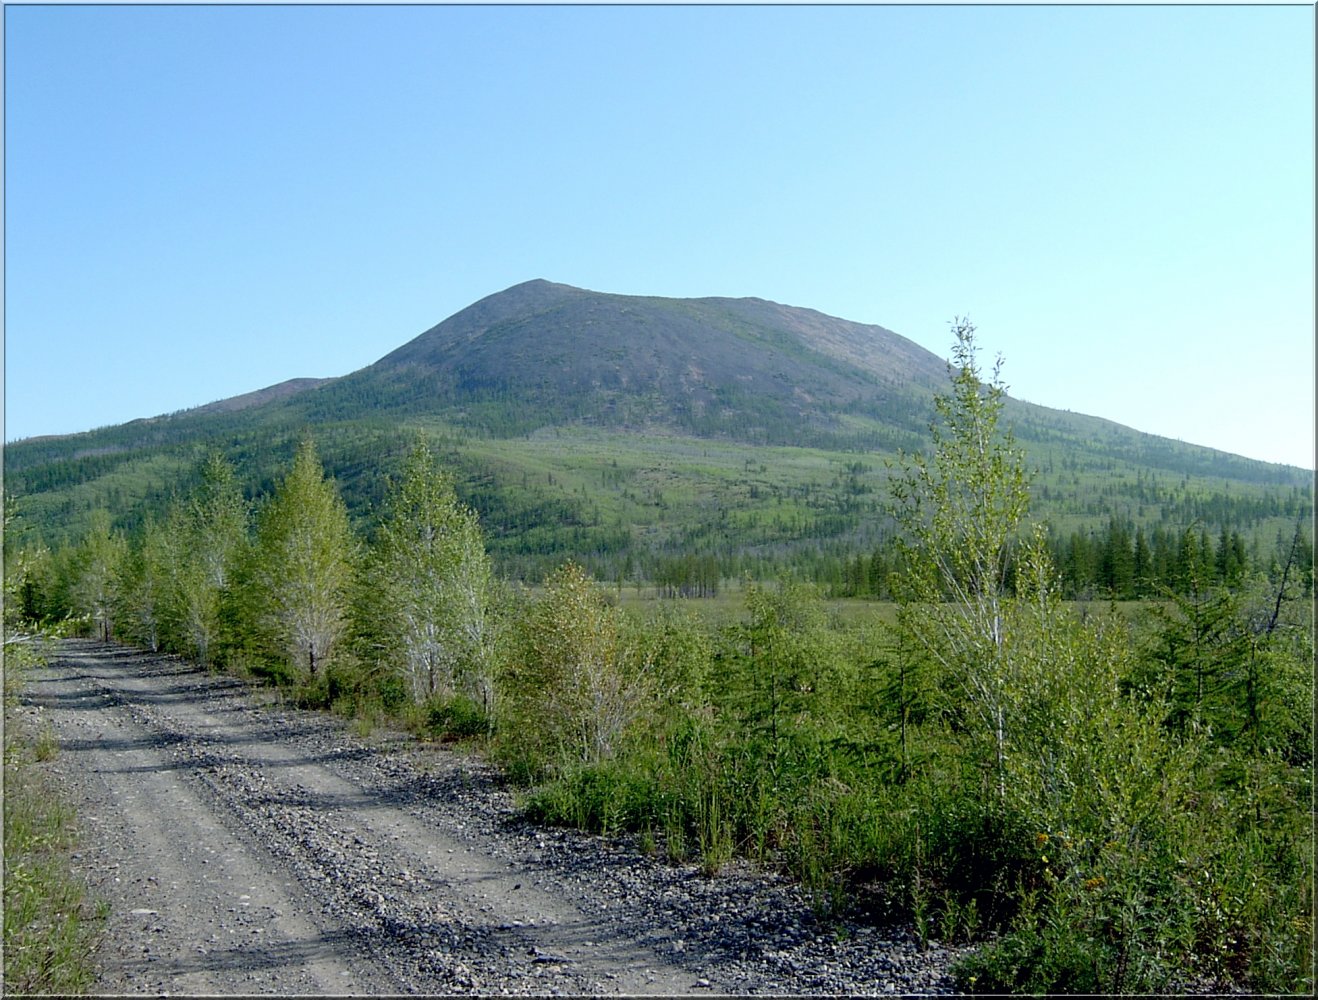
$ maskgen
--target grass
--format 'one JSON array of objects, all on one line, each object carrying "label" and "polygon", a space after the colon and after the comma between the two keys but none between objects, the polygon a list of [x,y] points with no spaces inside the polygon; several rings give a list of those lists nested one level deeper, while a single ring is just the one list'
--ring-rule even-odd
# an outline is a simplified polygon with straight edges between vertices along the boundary
[{"label": "grass", "polygon": [[35,734],[25,722],[9,711],[14,673],[13,657],[7,657],[4,763],[4,932],[4,990],[6,995],[23,993],[68,994],[87,992],[93,984],[91,957],[105,913],[104,905],[94,905],[86,898],[85,890],[69,871],[68,856],[77,836],[75,812],[57,795],[56,780],[46,766],[58,757],[58,744],[48,724]]}]

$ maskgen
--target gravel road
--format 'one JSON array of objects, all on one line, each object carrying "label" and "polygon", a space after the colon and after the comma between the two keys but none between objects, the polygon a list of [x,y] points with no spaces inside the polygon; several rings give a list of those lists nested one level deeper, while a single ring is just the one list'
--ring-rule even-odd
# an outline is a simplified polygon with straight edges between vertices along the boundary
[{"label": "gravel road", "polygon": [[199,994],[753,994],[949,993],[952,948],[919,949],[909,929],[818,923],[803,895],[788,881],[735,864],[714,877],[640,853],[629,839],[613,840],[532,825],[520,817],[494,769],[475,756],[380,731],[362,738],[336,717],[277,706],[270,694],[173,658],[87,640],[65,640],[24,685],[22,710],[52,724],[62,749],[52,764],[85,832],[73,861],[110,912],[97,961],[97,992]]}]

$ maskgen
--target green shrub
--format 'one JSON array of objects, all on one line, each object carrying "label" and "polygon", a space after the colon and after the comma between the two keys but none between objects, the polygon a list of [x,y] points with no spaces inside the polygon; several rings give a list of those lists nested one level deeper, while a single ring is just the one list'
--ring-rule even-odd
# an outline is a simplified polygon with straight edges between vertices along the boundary
[{"label": "green shrub", "polygon": [[958,987],[970,994],[1018,994],[1051,995],[1063,993],[1097,995],[1105,993],[1098,972],[1099,956],[1094,945],[1048,926],[1033,914],[1031,919],[999,940],[983,946],[959,963],[955,969]]},{"label": "green shrub", "polygon": [[423,707],[425,734],[431,738],[446,740],[470,739],[488,735],[492,722],[483,707],[472,698],[460,695],[448,697],[435,696],[427,700]]},{"label": "green shrub", "polygon": [[652,687],[650,655],[629,636],[623,613],[606,602],[604,593],[581,567],[569,562],[546,581],[545,592],[524,617],[501,664],[499,748],[501,759],[533,780],[568,765],[601,763],[624,751],[632,736],[643,729],[656,701]]},{"label": "green shrub", "polygon": [[349,657],[340,657],[326,664],[314,674],[299,673],[294,693],[294,701],[299,707],[311,709],[330,709],[339,714],[354,715],[367,704],[378,700],[374,678],[371,672]]},{"label": "green shrub", "polygon": [[411,700],[405,679],[396,673],[385,673],[379,677],[375,684],[375,689],[381,705],[385,711],[395,714],[399,713]]},{"label": "green shrub", "polygon": [[240,677],[245,673],[271,686],[279,688],[290,688],[296,686],[302,674],[285,661],[278,658],[247,654],[240,661],[236,671]]},{"label": "green shrub", "polygon": [[576,765],[565,769],[556,778],[532,792],[524,803],[528,815],[537,820],[610,834],[626,830],[651,829],[658,820],[656,787],[653,776],[615,759],[592,765]]}]

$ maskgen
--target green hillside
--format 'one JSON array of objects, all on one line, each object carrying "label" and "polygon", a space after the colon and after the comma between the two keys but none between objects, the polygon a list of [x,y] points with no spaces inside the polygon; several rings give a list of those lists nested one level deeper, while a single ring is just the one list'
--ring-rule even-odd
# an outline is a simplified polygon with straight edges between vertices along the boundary
[{"label": "green hillside", "polygon": [[[418,435],[426,436],[458,478],[459,493],[480,512],[496,563],[505,574],[533,580],[572,556],[606,579],[657,581],[682,560],[723,578],[769,575],[785,567],[833,586],[847,560],[878,545],[892,531],[883,513],[886,459],[925,448],[933,393],[947,379],[944,361],[891,331],[757,299],[670,299],[605,294],[534,280],[483,299],[359,371],[331,380],[298,380],[198,409],[74,435],[26,440],[5,448],[5,491],[15,498],[26,531],[53,545],[81,534],[90,510],[106,507],[127,530],[189,485],[201,455],[216,447],[234,462],[251,497],[266,494],[308,430],[358,522],[369,530],[386,482]],[[1106,420],[1010,401],[1006,414],[1034,470],[1034,517],[1047,520],[1058,534],[1101,531],[1115,516],[1135,528],[1236,532],[1263,557],[1312,510],[1312,474],[1147,435]]]}]

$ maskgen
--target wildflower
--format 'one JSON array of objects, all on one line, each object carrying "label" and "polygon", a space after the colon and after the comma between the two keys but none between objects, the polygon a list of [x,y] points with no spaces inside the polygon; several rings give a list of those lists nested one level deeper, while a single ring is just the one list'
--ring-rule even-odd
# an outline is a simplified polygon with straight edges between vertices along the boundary
[{"label": "wildflower", "polygon": [[1036,844],[1041,847],[1049,840],[1049,834],[1041,832],[1036,835]]},{"label": "wildflower", "polygon": [[1085,880],[1083,884],[1084,888],[1089,891],[1094,891],[1104,885],[1106,881],[1104,877],[1100,875]]}]

